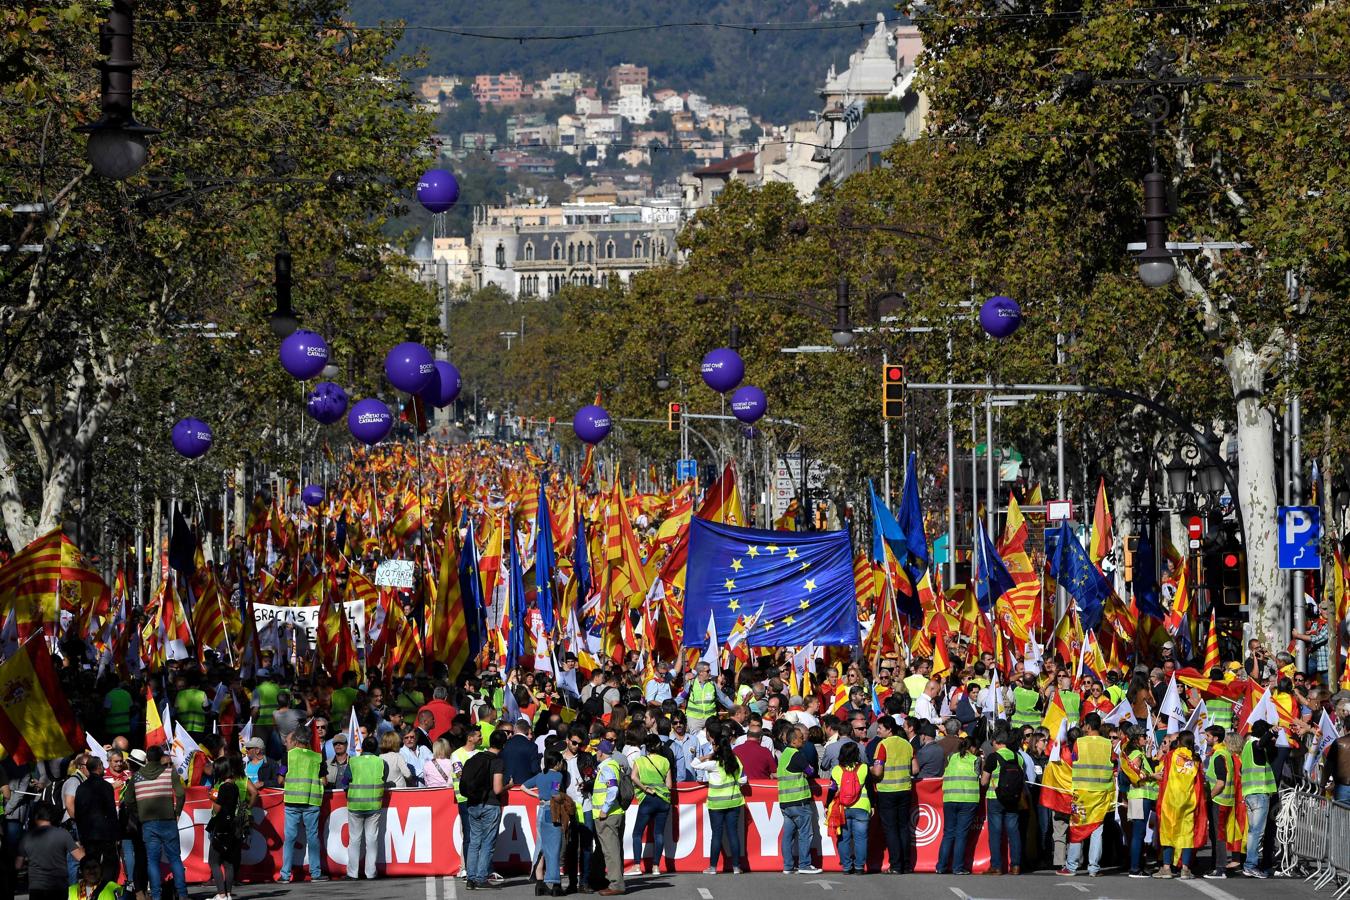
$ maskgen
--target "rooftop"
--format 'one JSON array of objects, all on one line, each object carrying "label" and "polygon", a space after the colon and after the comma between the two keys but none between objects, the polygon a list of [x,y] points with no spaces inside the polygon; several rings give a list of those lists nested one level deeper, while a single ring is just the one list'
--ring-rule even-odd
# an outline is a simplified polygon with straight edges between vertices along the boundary
[{"label": "rooftop", "polygon": [[730,174],[734,172],[751,173],[755,172],[755,152],[747,152],[712,163],[707,166],[695,170],[691,173],[696,176],[704,176]]}]

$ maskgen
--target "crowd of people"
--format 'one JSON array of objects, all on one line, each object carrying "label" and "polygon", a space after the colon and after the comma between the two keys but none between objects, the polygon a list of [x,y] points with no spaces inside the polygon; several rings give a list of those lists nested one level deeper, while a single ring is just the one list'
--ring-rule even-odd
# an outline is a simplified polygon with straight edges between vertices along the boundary
[{"label": "crowd of people", "polygon": [[[822,830],[833,837],[843,872],[909,873],[917,861],[912,816],[916,784],[940,779],[942,835],[935,871],[960,875],[971,872],[982,804],[989,837],[989,872],[1013,875],[1053,866],[1062,877],[1117,868],[1133,877],[1268,877],[1280,786],[1302,782],[1350,803],[1350,695],[1265,662],[1255,649],[1251,658],[1208,673],[1210,686],[1255,679],[1270,689],[1276,721],[1234,710],[1233,692],[1182,686],[1185,728],[1164,711],[1176,666],[1084,676],[1051,659],[1035,673],[1019,664],[1000,682],[991,656],[937,678],[928,659],[816,662],[816,678],[805,682],[782,653],[715,675],[709,662],[661,668],[640,665],[637,653],[587,672],[567,653],[557,674],[487,665],[448,682],[426,673],[388,679],[376,669],[338,681],[298,677],[273,659],[247,683],[230,667],[179,663],[171,678],[153,680],[149,689],[190,736],[197,749],[178,759],[165,744],[143,745],[146,683],[106,676],[77,699],[91,747],[71,758],[20,766],[6,759],[4,844],[36,900],[106,900],[122,888],[140,899],[187,894],[177,823],[189,786],[211,790],[210,864],[216,900],[231,900],[261,791],[283,791],[284,831],[278,882],[326,879],[318,828],[325,792],[345,791],[350,845],[345,878],[374,878],[389,791],[407,787],[449,787],[442,802],[457,804],[467,889],[502,885],[492,865],[503,806],[515,788],[538,798],[537,855],[530,876],[537,894],[624,893],[627,879],[672,869],[664,833],[683,792],[704,791],[710,831],[707,873],[747,871],[742,822],[747,782],[777,785],[783,872],[818,873]],[[1323,742],[1328,720],[1345,736]],[[626,816],[635,817],[631,845],[624,842]],[[308,859],[295,854],[303,835]]]}]

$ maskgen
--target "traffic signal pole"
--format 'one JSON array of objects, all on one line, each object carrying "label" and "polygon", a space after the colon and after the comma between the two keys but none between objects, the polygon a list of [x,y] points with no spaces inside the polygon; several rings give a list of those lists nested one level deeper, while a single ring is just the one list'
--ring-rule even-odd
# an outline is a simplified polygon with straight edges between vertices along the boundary
[{"label": "traffic signal pole", "polygon": [[[889,508],[891,504],[891,472],[890,449],[890,422],[889,417],[883,416],[883,443],[884,465],[883,492],[885,503]],[[884,372],[888,367],[888,352],[883,350],[882,359]]]}]

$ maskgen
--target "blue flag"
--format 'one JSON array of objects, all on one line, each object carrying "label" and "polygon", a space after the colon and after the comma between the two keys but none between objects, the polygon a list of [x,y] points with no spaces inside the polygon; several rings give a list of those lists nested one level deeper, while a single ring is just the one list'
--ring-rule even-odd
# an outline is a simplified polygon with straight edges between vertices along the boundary
[{"label": "blue flag", "polygon": [[1165,612],[1161,606],[1151,530],[1147,522],[1141,528],[1134,557],[1132,589],[1135,597],[1138,614],[1161,620],[1165,617]]},{"label": "blue flag", "polygon": [[465,609],[465,618],[470,660],[476,658],[484,643],[486,634],[485,611],[473,522],[469,518],[467,535],[460,555],[459,581]]},{"label": "blue flag", "polygon": [[912,567],[907,565],[906,570],[910,573],[912,581],[916,584],[923,572],[929,566],[930,560],[928,547],[923,525],[923,515],[919,495],[916,474],[916,453],[911,453],[907,462],[901,502],[898,518],[898,524],[905,537],[908,554],[917,564]]},{"label": "blue flag", "polygon": [[[886,566],[885,549],[889,548],[900,566],[909,574],[912,568],[919,568],[911,562],[906,536],[895,518],[875,490],[869,478],[869,490],[873,519],[873,537],[871,558],[874,563]],[[921,621],[923,616],[922,608],[916,595],[896,592],[897,610],[914,621]],[[918,579],[911,576],[911,583],[916,583]],[[920,535],[923,530],[920,523]]]},{"label": "blue flag", "polygon": [[1086,552],[1066,521],[1056,528],[1046,532],[1047,559],[1051,577],[1071,595],[1077,603],[1084,629],[1096,631],[1101,622],[1105,601],[1113,592],[1111,585],[1092,563]]},{"label": "blue flag", "polygon": [[[713,613],[717,634],[730,634],[739,616],[758,617],[746,638],[750,646],[854,645],[860,642],[850,540],[847,532],[780,532],[723,525],[694,516],[690,524],[684,617],[686,623],[706,623]],[[704,627],[685,627],[685,646],[703,648],[705,641]]]},{"label": "blue flag", "polygon": [[573,576],[577,584],[577,590],[574,608],[579,610],[584,607],[585,599],[590,596],[592,585],[592,577],[588,559],[587,538],[584,518],[578,508],[576,516],[575,543],[573,558]]},{"label": "blue flag", "polygon": [[505,666],[508,671],[516,667],[525,650],[526,614],[526,604],[524,576],[515,534],[513,529],[509,537],[510,548],[509,571],[509,605],[510,633],[507,643],[507,652]]},{"label": "blue flag", "polygon": [[1012,590],[1015,584],[988,533],[983,520],[980,520],[978,529],[979,533],[978,540],[974,549],[974,578],[977,602],[981,611],[987,613],[992,611],[999,597]]},{"label": "blue flag", "polygon": [[885,548],[889,547],[896,560],[902,565],[907,561],[907,544],[905,536],[895,518],[875,490],[870,478],[868,483],[873,521],[873,536],[871,556],[872,562],[882,565],[886,564]]},{"label": "blue flag", "polygon": [[555,627],[554,598],[554,582],[556,563],[550,513],[545,488],[545,479],[541,477],[539,487],[538,509],[536,515],[536,549],[534,570],[537,591],[536,602],[545,632],[552,635]]}]

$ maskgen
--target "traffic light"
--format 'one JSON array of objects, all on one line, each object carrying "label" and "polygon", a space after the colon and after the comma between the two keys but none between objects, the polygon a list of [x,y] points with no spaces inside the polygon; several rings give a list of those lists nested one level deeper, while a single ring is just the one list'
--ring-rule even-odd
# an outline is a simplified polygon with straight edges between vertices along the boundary
[{"label": "traffic light", "polygon": [[681,402],[670,402],[668,405],[668,430],[674,431],[680,429],[682,419],[683,407]]},{"label": "traffic light", "polygon": [[1239,607],[1245,603],[1245,578],[1246,568],[1245,549],[1236,529],[1225,529],[1224,540],[1219,553],[1220,575],[1220,593],[1217,599],[1220,609],[1235,613]]},{"label": "traffic light", "polygon": [[883,365],[883,418],[890,419],[904,418],[904,400],[905,382],[903,366],[893,364]]},{"label": "traffic light", "polygon": [[1132,584],[1134,580],[1134,569],[1139,540],[1138,535],[1130,535],[1125,538],[1123,558],[1123,573],[1124,581],[1128,584]]}]

